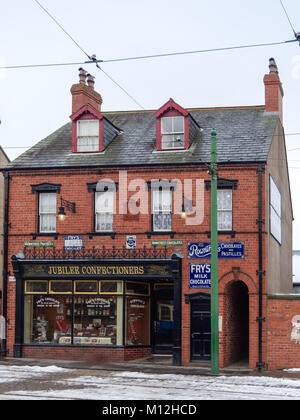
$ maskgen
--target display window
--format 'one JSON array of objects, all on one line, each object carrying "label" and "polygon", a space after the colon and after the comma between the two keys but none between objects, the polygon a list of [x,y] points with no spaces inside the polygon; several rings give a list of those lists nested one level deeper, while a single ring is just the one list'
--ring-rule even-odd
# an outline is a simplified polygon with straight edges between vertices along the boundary
[{"label": "display window", "polygon": [[122,337],[123,301],[122,296],[120,297],[107,295],[108,296],[85,296],[74,296],[74,344],[107,345],[118,345],[122,344]]},{"label": "display window", "polygon": [[26,343],[43,344],[52,343],[52,344],[59,343],[60,337],[66,337],[65,344],[71,344],[72,310],[72,298],[69,296],[61,296],[39,295],[35,294],[33,295],[25,295],[24,310],[24,342]]},{"label": "display window", "polygon": [[149,304],[149,297],[127,296],[126,299],[126,345],[150,345],[150,327]]}]

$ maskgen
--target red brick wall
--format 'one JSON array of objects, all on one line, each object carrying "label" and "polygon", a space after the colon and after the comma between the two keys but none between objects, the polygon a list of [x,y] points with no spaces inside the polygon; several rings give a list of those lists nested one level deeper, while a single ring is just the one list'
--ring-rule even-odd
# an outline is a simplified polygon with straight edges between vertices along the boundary
[{"label": "red brick wall", "polygon": [[267,357],[267,366],[268,370],[290,368],[300,368],[300,340],[298,341],[291,339],[292,330],[294,326],[292,324],[293,317],[298,315],[299,317],[298,329],[300,330],[300,296],[293,299],[290,296],[288,297],[273,296],[268,298],[268,312]]},{"label": "red brick wall", "polygon": [[[9,270],[12,275],[11,256],[23,248],[25,241],[32,240],[31,233],[36,233],[37,225],[37,195],[32,193],[30,184],[47,183],[61,184],[61,194],[65,200],[76,202],[76,214],[68,213],[69,217],[63,222],[57,221],[58,240],[47,236],[46,240],[54,240],[56,248],[63,248],[64,235],[82,235],[86,248],[97,247],[120,247],[124,246],[127,233],[137,236],[137,247],[151,247],[151,240],[170,239],[164,235],[153,236],[149,239],[145,233],[151,230],[150,217],[150,190],[148,194],[149,214],[131,218],[118,214],[114,218],[114,230],[117,234],[114,240],[109,236],[94,236],[91,240],[87,234],[93,230],[93,193],[87,191],[87,183],[96,182],[100,179],[109,178],[118,183],[118,169],[102,170],[81,170],[43,171],[11,173],[10,190],[9,222],[11,226],[9,230]],[[233,230],[237,232],[234,238],[229,235],[219,235],[219,241],[243,241],[245,245],[245,258],[236,260],[226,259],[219,260],[220,296],[220,315],[224,317],[224,304],[222,294],[227,283],[233,280],[242,280],[247,286],[251,295],[249,305],[250,367],[255,367],[257,360],[257,293],[258,246],[257,219],[257,174],[255,165],[219,167],[219,176],[224,178],[238,180],[238,189],[233,191]],[[197,262],[197,260],[187,260],[186,255],[188,242],[201,241],[210,242],[207,232],[210,228],[210,191],[204,191],[204,219],[202,224],[197,226],[187,226],[180,215],[173,215],[173,223],[172,230],[176,232],[174,239],[183,239],[183,247],[177,247],[185,255],[182,264],[182,295],[204,290],[188,289],[189,262]],[[128,172],[128,181],[138,178],[146,180],[159,179],[178,180],[203,178],[209,180],[210,178],[206,168],[178,167],[174,168],[131,168]],[[183,296],[182,311],[182,361],[186,366],[190,361],[190,305],[184,303]],[[7,335],[9,355],[13,356],[15,283],[8,283],[8,317],[9,321]],[[226,337],[221,331],[220,336],[220,355],[221,365],[225,365],[228,359],[223,357]],[[239,273],[235,279],[233,268]],[[43,240],[46,238],[38,235],[37,240]],[[118,195],[123,188],[119,185]],[[58,193],[57,208],[60,201]],[[192,189],[195,193],[195,181]],[[192,203],[195,205],[195,194]],[[201,260],[202,263],[210,260]],[[117,200],[117,210],[119,205]]]}]

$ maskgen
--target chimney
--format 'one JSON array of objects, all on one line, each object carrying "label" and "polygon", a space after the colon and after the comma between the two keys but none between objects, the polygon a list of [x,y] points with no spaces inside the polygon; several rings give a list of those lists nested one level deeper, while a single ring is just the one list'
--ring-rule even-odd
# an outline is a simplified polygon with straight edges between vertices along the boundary
[{"label": "chimney", "polygon": [[102,98],[101,95],[94,90],[94,77],[86,72],[83,68],[79,68],[79,83],[72,85],[71,89],[72,99],[72,114],[76,113],[82,106],[89,105],[99,112],[101,111]]},{"label": "chimney", "polygon": [[269,74],[266,74],[264,78],[265,90],[265,111],[268,113],[278,113],[282,124],[283,122],[282,101],[284,94],[281,82],[279,77],[278,70],[276,63],[274,58],[269,58]]}]

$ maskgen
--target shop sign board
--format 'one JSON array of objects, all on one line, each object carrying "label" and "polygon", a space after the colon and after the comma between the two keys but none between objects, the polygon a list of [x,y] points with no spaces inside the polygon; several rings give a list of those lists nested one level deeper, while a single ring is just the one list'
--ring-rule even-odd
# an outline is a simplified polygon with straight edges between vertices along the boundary
[{"label": "shop sign board", "polygon": [[191,289],[206,288],[206,289],[211,287],[211,264],[209,263],[190,263],[189,266],[189,288]]},{"label": "shop sign board", "polygon": [[181,246],[183,245],[183,241],[181,240],[153,240],[152,242],[152,246]]},{"label": "shop sign board", "polygon": [[[244,258],[244,242],[218,242],[218,258],[233,258],[231,259],[240,258]],[[189,259],[197,259],[201,258],[210,259],[211,257],[211,244],[208,242],[193,242],[188,244],[187,250]]]},{"label": "shop sign board", "polygon": [[25,248],[30,247],[54,247],[54,242],[52,241],[26,241],[24,244],[24,246]]},{"label": "shop sign board", "polygon": [[126,248],[129,249],[135,249],[136,247],[136,236],[134,235],[127,235],[126,238]]},{"label": "shop sign board", "polygon": [[64,237],[64,246],[65,250],[82,250],[83,248],[83,240],[82,236],[74,235],[76,236],[70,236],[70,235]]}]

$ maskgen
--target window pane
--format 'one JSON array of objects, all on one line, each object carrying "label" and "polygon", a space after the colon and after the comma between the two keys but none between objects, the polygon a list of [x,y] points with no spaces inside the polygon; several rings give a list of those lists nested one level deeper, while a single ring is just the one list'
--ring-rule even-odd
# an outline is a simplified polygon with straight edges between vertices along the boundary
[{"label": "window pane", "polygon": [[72,301],[71,296],[61,296],[29,295],[25,295],[24,310],[24,341],[27,345],[31,343],[38,344],[53,343],[64,344],[71,344],[71,321]]},{"label": "window pane", "polygon": [[98,282],[96,281],[76,281],[75,284],[75,293],[97,293],[98,289]]},{"label": "window pane", "polygon": [[87,137],[82,137],[78,139],[77,146],[77,151],[98,151],[99,149],[99,142],[98,137],[93,137],[85,138]]},{"label": "window pane", "polygon": [[113,202],[114,204],[114,193],[110,191],[107,191],[103,192],[96,192],[95,197],[95,204],[96,212],[108,212],[113,213],[114,207]]},{"label": "window pane", "polygon": [[178,133],[183,133],[184,131],[184,118],[182,117],[173,117],[173,132]]},{"label": "window pane", "polygon": [[108,296],[102,297],[88,296],[84,296],[76,296],[74,303],[74,344],[83,345],[83,344],[90,345],[122,345],[122,311],[123,296]]},{"label": "window pane", "polygon": [[39,196],[39,208],[41,213],[56,213],[56,193],[40,193]]},{"label": "window pane", "polygon": [[113,214],[107,213],[98,213],[96,216],[96,231],[113,231]]},{"label": "window pane", "polygon": [[43,232],[55,232],[56,230],[56,215],[46,214],[41,214],[40,217],[40,231]]},{"label": "window pane", "polygon": [[161,132],[164,133],[171,133],[172,131],[172,117],[164,117],[166,118],[161,118]]},{"label": "window pane", "polygon": [[100,292],[103,293],[122,293],[122,282],[112,281],[101,281],[100,286]]},{"label": "window pane", "polygon": [[50,292],[63,293],[67,293],[72,292],[72,281],[51,281],[50,284]]},{"label": "window pane", "polygon": [[29,281],[26,281],[25,289],[26,293],[31,293],[29,292],[35,293],[39,292],[42,293],[46,293],[48,289],[48,282],[46,281],[33,281],[27,280]]},{"label": "window pane", "polygon": [[171,231],[172,227],[172,215],[167,213],[161,213],[159,214],[154,214],[153,217],[153,229],[156,231],[162,230],[163,231]]},{"label": "window pane", "polygon": [[126,282],[126,294],[135,294],[148,295],[149,293],[149,284],[137,283]]},{"label": "window pane", "polygon": [[99,120],[79,120],[77,125],[78,131],[78,136],[84,136],[82,137],[91,136],[98,136],[99,134]]},{"label": "window pane", "polygon": [[218,230],[231,230],[232,228],[232,213],[230,212],[220,211],[222,212],[218,212]]},{"label": "window pane", "polygon": [[126,339],[126,345],[150,345],[149,334],[149,328],[150,324],[149,315],[149,298],[143,297],[131,297],[127,296],[126,299],[127,330]]},{"label": "window pane", "polygon": [[174,134],[168,135],[164,134],[163,136],[162,134],[162,147],[163,149],[174,148],[180,148],[184,147],[184,135],[182,134],[178,134],[172,135]]}]

